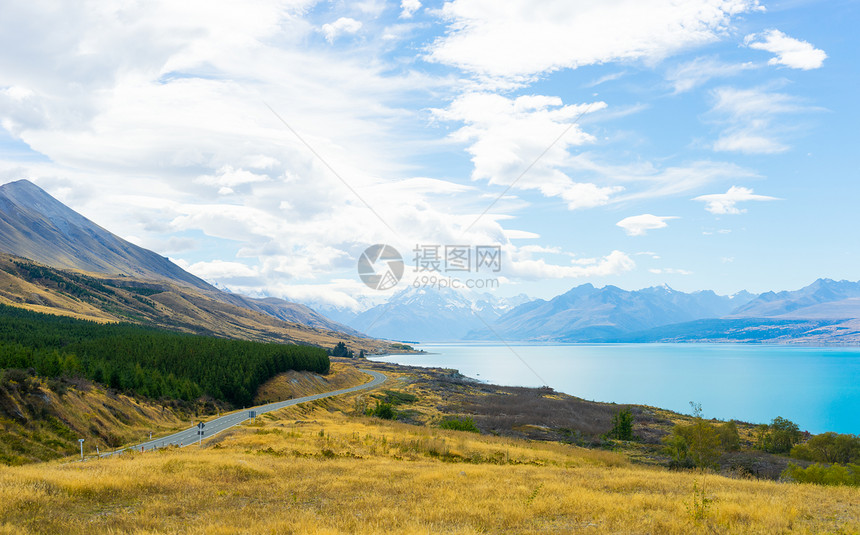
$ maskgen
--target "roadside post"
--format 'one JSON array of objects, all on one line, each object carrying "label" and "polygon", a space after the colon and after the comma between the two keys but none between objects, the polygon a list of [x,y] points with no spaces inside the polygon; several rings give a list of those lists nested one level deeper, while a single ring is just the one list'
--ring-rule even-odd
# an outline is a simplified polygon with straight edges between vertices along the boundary
[{"label": "roadside post", "polygon": [[83,455],[83,443],[85,439],[82,438],[77,440],[79,440],[80,448],[80,452],[81,458],[83,461],[84,456]]}]

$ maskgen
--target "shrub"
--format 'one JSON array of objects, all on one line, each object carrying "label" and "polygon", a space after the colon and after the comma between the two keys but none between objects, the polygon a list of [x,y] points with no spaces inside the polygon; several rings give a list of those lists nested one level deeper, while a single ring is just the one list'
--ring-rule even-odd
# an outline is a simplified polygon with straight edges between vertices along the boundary
[{"label": "shrub", "polygon": [[383,390],[383,396],[382,401],[390,404],[394,406],[405,404],[413,403],[418,400],[417,396],[408,393],[389,390]]},{"label": "shrub", "polygon": [[455,417],[453,418],[447,418],[439,424],[439,428],[446,429],[464,431],[479,433],[481,432],[476,426],[472,418],[470,417]]},{"label": "shrub", "polygon": [[664,440],[667,446],[666,451],[672,458],[672,466],[677,467],[689,467],[694,466],[702,468],[712,468],[717,466],[719,458],[722,452],[719,434],[715,426],[700,418],[696,418],[694,423],[686,425],[676,425],[673,429],[671,435]]},{"label": "shrub", "polygon": [[368,415],[371,416],[380,418],[390,420],[395,418],[395,412],[392,405],[389,403],[381,402],[377,400],[375,409],[368,409]]},{"label": "shrub", "polygon": [[783,471],[782,476],[793,480],[800,483],[810,483],[824,485],[837,485],[860,486],[860,465],[856,464],[824,466],[820,464],[815,464],[804,468],[789,462],[789,466]]}]

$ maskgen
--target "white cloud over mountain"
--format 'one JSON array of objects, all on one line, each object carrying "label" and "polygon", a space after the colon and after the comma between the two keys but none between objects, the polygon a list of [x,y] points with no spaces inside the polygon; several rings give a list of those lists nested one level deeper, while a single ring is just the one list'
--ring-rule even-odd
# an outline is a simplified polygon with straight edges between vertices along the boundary
[{"label": "white cloud over mountain", "polygon": [[[806,134],[796,120],[824,100],[801,95],[790,76],[813,77],[813,73],[766,68],[764,50],[774,55],[770,63],[809,71],[823,63],[826,53],[774,29],[756,0],[627,0],[545,1],[452,0],[441,5],[414,0],[367,0],[345,3],[310,0],[265,0],[249,4],[157,1],[140,4],[11,2],[0,10],[0,181],[29,178],[104,227],[175,257],[199,275],[247,292],[358,306],[372,295],[364,285],[344,282],[355,273],[355,259],[368,244],[389,243],[406,252],[419,243],[493,244],[505,248],[509,281],[613,276],[647,272],[610,240],[666,227],[671,217],[650,214],[683,213],[678,229],[692,221],[682,210],[695,195],[713,213],[739,213],[742,201],[763,200],[744,187],[707,197],[745,179],[775,176],[761,156],[788,157]],[[641,215],[623,219],[618,210]]]}]

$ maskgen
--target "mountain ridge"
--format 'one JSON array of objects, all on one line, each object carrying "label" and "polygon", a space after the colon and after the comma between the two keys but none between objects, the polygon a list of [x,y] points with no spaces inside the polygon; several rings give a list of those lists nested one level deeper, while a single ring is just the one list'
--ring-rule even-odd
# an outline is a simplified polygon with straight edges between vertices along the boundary
[{"label": "mountain ridge", "polygon": [[[253,298],[223,291],[186,271],[163,256],[122,239],[68,207],[28,180],[18,180],[0,186],[0,253],[27,260],[43,266],[102,280],[123,279],[130,284],[145,286],[149,284],[171,284],[169,294],[176,298],[175,305],[181,308],[182,323],[188,328],[193,322],[189,315],[196,305],[189,304],[204,298],[210,310],[230,309],[234,315],[253,325],[246,333],[252,338],[264,337],[261,329],[270,327],[282,334],[273,337],[295,342],[294,336],[282,337],[284,331],[294,328],[277,322],[304,326],[313,331],[340,333],[352,339],[364,338],[358,331],[328,319],[304,305],[276,298]],[[46,294],[46,287],[29,292],[48,302],[64,302],[67,312],[77,306]],[[214,329],[215,334],[231,336],[243,331],[238,325]],[[117,320],[123,318],[122,314],[107,313],[104,318],[90,307],[87,313],[97,318]],[[11,304],[29,301],[31,296],[10,295],[5,299]],[[51,277],[65,279],[64,284],[74,284],[69,277],[75,275],[51,273]],[[276,322],[262,321],[253,314],[265,315]],[[213,315],[202,313],[198,316],[211,323]],[[119,306],[123,314],[134,313]]]},{"label": "mountain ridge", "polygon": [[163,256],[122,239],[68,207],[28,180],[18,180],[0,186],[0,252],[28,259],[54,268],[154,280],[167,280],[193,288],[212,299],[267,315],[285,321],[360,336],[354,329],[328,319],[305,305],[276,298],[253,298],[223,291],[181,268]]},{"label": "mountain ridge", "polygon": [[665,285],[630,291],[611,285],[598,288],[587,282],[549,300],[539,299],[516,307],[499,318],[492,326],[492,330],[479,330],[469,333],[467,339],[485,339],[495,337],[495,333],[502,332],[511,340],[560,341],[609,341],[627,333],[641,331],[665,325],[725,315],[739,304],[731,297],[718,295],[710,290],[691,293],[679,292]]},{"label": "mountain ridge", "polygon": [[204,290],[215,289],[203,280],[185,271],[164,257],[120,238],[71,209],[28,180],[19,180],[0,186],[0,251],[61,269],[69,269],[117,275],[121,274],[139,278],[165,278]]}]

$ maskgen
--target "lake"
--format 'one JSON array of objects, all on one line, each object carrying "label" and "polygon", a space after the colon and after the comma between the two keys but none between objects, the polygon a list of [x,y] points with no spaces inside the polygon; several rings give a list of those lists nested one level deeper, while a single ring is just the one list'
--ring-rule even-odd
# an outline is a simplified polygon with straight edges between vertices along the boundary
[{"label": "lake", "polygon": [[690,400],[701,404],[705,417],[767,423],[777,416],[788,418],[812,433],[831,431],[860,434],[860,348],[822,348],[763,345],[697,344],[635,344],[561,345],[466,343],[433,343],[414,346],[429,353],[424,355],[392,355],[373,359],[415,366],[452,368],[467,376],[490,383],[513,386],[549,386],[556,390],[589,400],[650,405],[690,414]]}]

